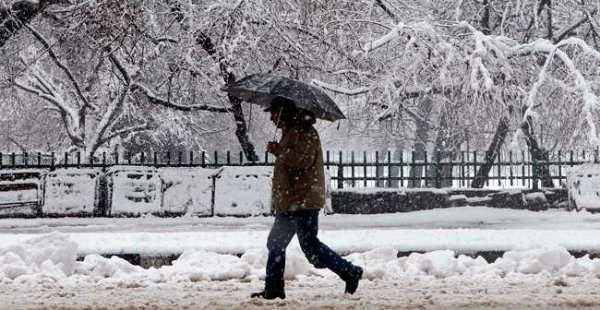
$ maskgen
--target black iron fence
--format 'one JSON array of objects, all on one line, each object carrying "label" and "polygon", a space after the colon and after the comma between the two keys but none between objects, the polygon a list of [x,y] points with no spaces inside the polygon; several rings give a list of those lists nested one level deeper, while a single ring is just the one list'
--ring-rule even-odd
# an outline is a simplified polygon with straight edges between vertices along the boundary
[{"label": "black iron fence", "polygon": [[[485,153],[476,151],[445,154],[439,152],[431,153],[405,152],[392,157],[392,151],[382,154],[378,152],[333,152],[327,151],[325,157],[325,165],[333,188],[363,187],[469,187],[475,178],[478,169],[485,164]],[[196,167],[215,168],[225,166],[269,166],[274,164],[274,157],[266,152],[259,160],[246,161],[242,152],[207,152],[100,153],[93,157],[86,157],[81,153],[0,153],[0,169],[16,169],[39,168],[51,169],[62,168],[105,168],[116,165],[135,165],[159,167]],[[540,177],[538,173],[534,173],[540,167],[546,168],[549,173],[547,177],[556,185],[566,178],[566,169],[587,162],[599,163],[598,150],[590,151],[561,151],[544,153],[543,160],[537,160],[527,152],[502,152],[494,160],[485,183],[485,187],[536,187]]]}]

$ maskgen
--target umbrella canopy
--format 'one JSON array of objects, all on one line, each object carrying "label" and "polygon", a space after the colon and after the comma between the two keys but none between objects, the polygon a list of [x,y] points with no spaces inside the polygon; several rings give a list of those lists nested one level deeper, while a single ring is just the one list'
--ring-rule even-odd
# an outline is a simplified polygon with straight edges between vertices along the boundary
[{"label": "umbrella canopy", "polygon": [[290,100],[294,102],[297,108],[306,110],[312,112],[318,118],[333,121],[346,118],[332,99],[318,87],[296,80],[280,76],[268,74],[254,74],[243,78],[229,85],[225,86],[222,90],[245,101],[266,107],[270,106],[271,102],[277,97],[282,97]]}]

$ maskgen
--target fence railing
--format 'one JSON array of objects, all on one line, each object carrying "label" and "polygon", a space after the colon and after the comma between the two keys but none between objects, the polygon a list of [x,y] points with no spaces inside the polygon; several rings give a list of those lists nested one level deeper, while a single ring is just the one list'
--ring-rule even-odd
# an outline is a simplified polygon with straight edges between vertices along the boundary
[{"label": "fence railing", "polygon": [[[469,187],[476,175],[477,171],[484,163],[485,153],[476,151],[470,152],[458,152],[453,154],[404,152],[392,158],[392,153],[366,152],[359,153],[351,152],[329,152],[325,153],[325,166],[331,179],[331,186],[335,188],[362,187]],[[48,169],[77,167],[82,168],[105,168],[116,165],[134,165],[160,167],[201,167],[214,168],[224,166],[269,166],[274,164],[275,156],[265,153],[261,159],[254,161],[246,161],[242,152],[197,152],[103,153],[87,158],[81,153],[7,153],[0,153],[0,169],[44,168]],[[486,187],[535,187],[539,181],[535,169],[544,165],[550,173],[549,178],[557,185],[566,178],[566,169],[586,162],[599,162],[598,150],[590,151],[545,152],[544,160],[536,160],[527,152],[514,153],[510,151],[499,154],[494,161],[485,184]]]}]

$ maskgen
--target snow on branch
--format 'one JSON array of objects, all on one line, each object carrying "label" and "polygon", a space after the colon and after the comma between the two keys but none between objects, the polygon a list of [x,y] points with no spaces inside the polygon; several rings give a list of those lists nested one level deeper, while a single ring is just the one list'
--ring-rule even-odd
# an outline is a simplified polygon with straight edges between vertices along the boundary
[{"label": "snow on branch", "polygon": [[62,69],[69,79],[73,85],[75,89],[77,94],[82,101],[85,106],[90,108],[93,110],[97,110],[97,107],[89,102],[85,97],[82,92],[78,82],[75,79],[69,68],[65,64],[59,60],[57,55],[54,52],[51,46],[46,38],[40,33],[36,29],[29,25],[24,25],[44,47],[57,66]]},{"label": "snow on branch", "polygon": [[104,143],[103,138],[108,130],[113,126],[115,122],[121,114],[131,91],[131,77],[129,73],[116,55],[116,50],[114,50],[109,52],[109,58],[123,76],[125,84],[119,96],[109,104],[108,108],[101,119],[87,147],[86,153],[91,155]]},{"label": "snow on branch", "polygon": [[38,72],[27,75],[27,84],[21,82],[16,78],[14,82],[16,86],[22,90],[35,95],[51,103],[59,112],[64,123],[68,135],[75,145],[83,145],[83,139],[81,135],[81,128],[76,127],[79,121],[77,113],[72,109],[63,101],[62,97],[57,95],[53,90],[52,82],[48,81]]},{"label": "snow on branch", "polygon": [[590,128],[589,136],[593,144],[600,146],[600,140],[598,137],[598,132],[594,118],[593,111],[600,107],[600,100],[593,90],[590,82],[586,80],[582,73],[577,68],[571,57],[565,52],[559,49],[566,45],[576,45],[582,48],[585,53],[593,56],[596,60],[600,61],[600,53],[588,46],[582,39],[570,38],[553,45],[550,41],[543,39],[539,39],[532,43],[518,46],[514,48],[514,54],[527,54],[534,52],[548,53],[549,54],[543,69],[538,76],[538,79],[529,94],[527,111],[524,117],[533,116],[533,102],[536,100],[537,90],[546,78],[546,68],[555,56],[562,62],[574,78],[575,86],[572,91],[576,93],[580,93],[583,101],[583,110],[585,113],[587,123]]},{"label": "snow on branch", "polygon": [[354,89],[349,89],[331,84],[327,83],[314,79],[312,81],[313,84],[323,88],[334,92],[340,94],[348,95],[349,96],[353,96],[362,94],[367,93],[370,89],[366,87],[361,87]]},{"label": "snow on branch", "polygon": [[205,111],[214,112],[226,113],[230,111],[230,109],[223,107],[208,105],[182,105],[174,103],[164,99],[157,96],[147,87],[139,83],[134,83],[132,86],[132,91],[141,91],[149,99],[151,103],[160,105],[177,110],[182,111],[194,111],[201,110]]},{"label": "snow on branch", "polygon": [[401,31],[405,26],[406,25],[400,22],[394,27],[386,34],[378,39],[375,40],[367,44],[363,49],[364,52],[367,53],[371,52],[385,45],[399,37],[400,33],[400,29]]},{"label": "snow on branch", "polygon": [[112,132],[105,137],[101,139],[100,145],[109,142],[113,139],[120,135],[127,134],[126,140],[127,139],[129,139],[135,132],[139,132],[148,130],[152,129],[150,125],[148,123],[144,123],[144,124],[137,125],[125,128]]}]

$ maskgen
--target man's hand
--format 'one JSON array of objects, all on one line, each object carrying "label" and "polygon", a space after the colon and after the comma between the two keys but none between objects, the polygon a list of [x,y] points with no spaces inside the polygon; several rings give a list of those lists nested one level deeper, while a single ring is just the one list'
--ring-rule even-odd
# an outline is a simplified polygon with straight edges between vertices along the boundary
[{"label": "man's hand", "polygon": [[272,142],[268,142],[267,147],[267,152],[271,153],[275,155],[276,155],[279,153],[279,149],[280,147],[278,142],[276,142],[270,141]]}]

